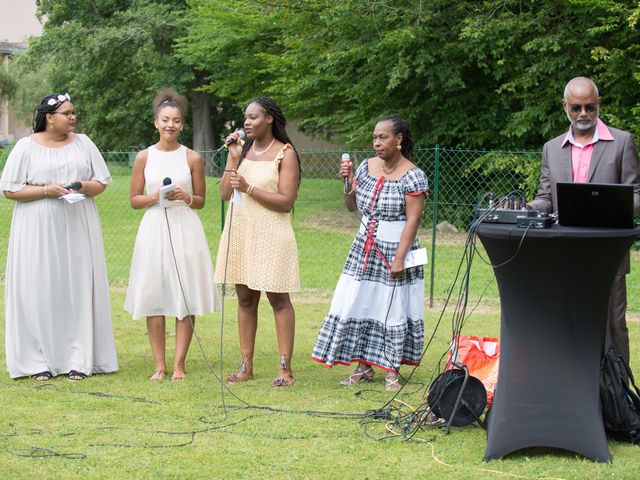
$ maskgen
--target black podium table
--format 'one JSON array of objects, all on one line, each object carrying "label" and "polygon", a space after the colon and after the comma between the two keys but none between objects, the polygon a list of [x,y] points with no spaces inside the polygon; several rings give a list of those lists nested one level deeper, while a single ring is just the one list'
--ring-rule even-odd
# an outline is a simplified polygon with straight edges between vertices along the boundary
[{"label": "black podium table", "polygon": [[605,333],[609,296],[614,276],[635,238],[640,235],[640,228],[626,229],[584,228],[554,226],[549,229],[524,229],[514,225],[480,224],[477,233],[494,267],[501,301],[501,354],[498,380],[493,404],[487,423],[487,445],[484,460],[495,459],[526,447],[550,447],[568,450],[600,462],[606,462],[610,458],[601,414],[599,394],[599,367]]}]

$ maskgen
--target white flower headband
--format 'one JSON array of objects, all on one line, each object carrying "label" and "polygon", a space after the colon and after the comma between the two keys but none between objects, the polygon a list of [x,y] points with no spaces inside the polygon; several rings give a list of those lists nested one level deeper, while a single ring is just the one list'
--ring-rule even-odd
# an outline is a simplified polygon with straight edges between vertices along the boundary
[{"label": "white flower headband", "polygon": [[60,104],[66,101],[71,101],[70,95],[67,93],[63,93],[65,94],[60,94],[56,97],[54,97],[50,98],[47,102],[48,105],[52,107]]}]

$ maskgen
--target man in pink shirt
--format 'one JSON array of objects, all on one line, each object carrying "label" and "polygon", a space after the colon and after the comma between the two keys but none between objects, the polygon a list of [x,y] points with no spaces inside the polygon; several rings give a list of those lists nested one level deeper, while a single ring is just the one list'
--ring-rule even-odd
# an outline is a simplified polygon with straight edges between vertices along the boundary
[{"label": "man in pink shirt", "polygon": [[[595,83],[587,77],[576,77],[569,81],[565,88],[562,104],[570,124],[568,132],[548,141],[543,148],[540,180],[536,197],[529,205],[533,209],[549,213],[557,211],[556,182],[581,182],[627,184],[635,184],[634,197],[634,209],[636,214],[640,213],[640,173],[637,150],[633,137],[630,133],[607,126],[598,118],[601,99]],[[625,316],[626,312],[626,275],[630,270],[630,260],[628,255],[621,265],[615,278],[610,297],[608,320],[608,338],[621,355],[629,362],[629,342]]]}]

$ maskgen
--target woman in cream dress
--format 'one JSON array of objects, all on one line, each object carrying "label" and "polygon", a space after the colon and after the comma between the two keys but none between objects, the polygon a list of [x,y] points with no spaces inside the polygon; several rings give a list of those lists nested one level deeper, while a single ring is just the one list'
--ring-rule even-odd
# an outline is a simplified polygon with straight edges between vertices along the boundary
[{"label": "woman in cream dress", "polygon": [[[149,379],[161,382],[167,374],[165,351],[165,316],[176,317],[176,349],[173,365],[172,381],[185,379],[185,362],[193,332],[195,317],[218,309],[219,301],[213,280],[213,269],[209,249],[201,222],[194,209],[201,209],[205,202],[205,183],[202,156],[177,142],[182,125],[187,103],[184,97],[167,88],[160,92],[154,100],[155,125],[160,135],[158,143],[138,153],[134,165],[131,182],[131,206],[137,209],[146,208],[135,242],[125,306],[135,320],[146,316],[148,333],[156,369]],[[175,187],[165,195],[172,202],[165,208],[159,205],[160,188],[167,177]]]},{"label": "woman in cream dress", "polygon": [[265,291],[274,312],[280,357],[278,375],[272,383],[274,387],[287,387],[294,383],[291,361],[294,346],[295,316],[288,292],[299,290],[298,256],[290,216],[297,194],[300,177],[300,160],[285,130],[285,119],[280,109],[271,98],[259,97],[246,106],[244,127],[249,140],[241,147],[237,133],[230,135],[229,155],[220,186],[223,199],[228,200],[234,195],[235,200],[230,203],[218,252],[215,277],[217,283],[233,283],[238,297],[238,320],[241,356],[239,371],[227,376],[228,383],[243,382],[253,378],[253,357],[258,318],[257,313],[261,292]]},{"label": "woman in cream dress", "polygon": [[[11,378],[31,376],[36,380],[45,381],[58,374],[67,374],[69,380],[80,380],[93,373],[115,372],[118,368],[112,329],[108,284],[101,227],[94,197],[101,193],[112,180],[102,156],[92,141],[86,135],[74,133],[77,116],[68,93],[46,96],[36,110],[33,134],[18,141],[8,157],[0,181],[0,188],[6,197],[16,202],[13,216],[7,257],[5,303],[6,341],[6,363]],[[69,203],[60,197],[72,193],[71,188],[87,197],[77,203]]]}]

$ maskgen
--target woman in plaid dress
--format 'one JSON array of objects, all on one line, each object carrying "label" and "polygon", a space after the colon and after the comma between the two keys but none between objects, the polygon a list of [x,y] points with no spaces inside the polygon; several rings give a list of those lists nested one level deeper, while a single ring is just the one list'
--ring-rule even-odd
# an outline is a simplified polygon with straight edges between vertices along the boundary
[{"label": "woman in plaid dress", "polygon": [[355,372],[340,383],[350,385],[374,379],[374,366],[386,371],[385,390],[399,391],[398,371],[401,364],[419,365],[424,341],[424,277],[422,265],[404,269],[405,259],[408,253],[419,248],[416,235],[428,189],[426,174],[410,161],[414,146],[409,126],[402,118],[394,115],[382,118],[375,127],[372,141],[376,156],[363,161],[353,177],[349,160],[341,164],[340,177],[348,179],[349,190],[345,194],[345,204],[350,211],[359,210],[363,215],[360,228],[350,249],[343,272],[338,282],[329,312],[323,323],[312,355],[313,359],[330,367],[335,364],[348,365],[358,362]]}]

